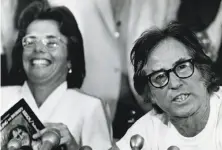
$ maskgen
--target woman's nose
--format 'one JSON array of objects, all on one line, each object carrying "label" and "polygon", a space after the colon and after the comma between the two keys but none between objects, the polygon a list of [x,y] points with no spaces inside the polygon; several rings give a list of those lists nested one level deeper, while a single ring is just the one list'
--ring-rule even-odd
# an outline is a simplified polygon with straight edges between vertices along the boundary
[{"label": "woman's nose", "polygon": [[38,42],[36,42],[35,47],[35,51],[38,52],[45,52],[46,50],[46,48],[44,44],[40,41]]},{"label": "woman's nose", "polygon": [[182,86],[182,83],[180,78],[176,76],[174,72],[171,72],[169,75],[169,83],[168,83],[170,88],[173,89],[177,89]]}]

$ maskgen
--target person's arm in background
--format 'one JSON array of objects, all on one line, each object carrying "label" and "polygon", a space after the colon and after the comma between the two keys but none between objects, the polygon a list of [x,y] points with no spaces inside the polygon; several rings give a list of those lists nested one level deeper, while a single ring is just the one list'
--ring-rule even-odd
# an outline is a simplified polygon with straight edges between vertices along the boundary
[{"label": "person's arm in background", "polygon": [[[18,0],[1,0],[1,37],[1,45],[3,52],[6,56],[7,64],[7,71],[10,69],[11,65],[11,52],[16,40],[18,31],[17,30],[15,27],[15,22],[14,20],[18,3]],[[2,55],[2,52],[1,53]]]},{"label": "person's arm in background", "polygon": [[90,105],[90,109],[86,113],[83,124],[81,136],[81,145],[86,145],[90,146],[93,150],[107,150],[111,147],[112,143],[111,130],[111,124],[109,119],[106,114],[103,106],[101,101],[99,100],[95,101],[94,99],[93,103],[87,105]]},{"label": "person's arm in background", "polygon": [[[214,62],[217,60],[219,48],[220,48],[222,35],[222,2],[221,0],[220,6],[218,10],[218,12],[214,20],[208,27],[209,28],[206,28],[204,32],[206,33],[209,39],[208,39],[210,43],[209,48],[209,50],[207,50],[207,53]],[[197,33],[197,36],[201,36],[200,34],[202,33]]]},{"label": "person's arm in background", "polygon": [[[133,12],[140,11],[137,13],[139,13],[138,17],[133,18],[133,17],[130,18],[129,33],[127,44],[127,64],[129,80],[130,86],[135,98],[136,98],[139,104],[143,109],[143,110],[148,111],[151,109],[151,103],[145,104],[144,106],[144,100],[135,90],[133,81],[133,77],[134,73],[133,66],[130,60],[130,55],[131,51],[136,39],[138,39],[142,33],[146,30],[148,30],[156,26],[161,28],[162,27],[163,27],[171,21],[175,20],[176,18],[176,13],[180,5],[180,1],[176,0],[154,0],[156,1],[150,0],[143,0],[143,1],[136,2],[138,1],[133,1],[132,3],[131,14],[136,14]],[[138,6],[139,10],[133,10],[133,5],[140,5],[142,6]],[[132,4],[135,3],[141,3],[139,4]],[[131,20],[134,19],[136,20]]]}]

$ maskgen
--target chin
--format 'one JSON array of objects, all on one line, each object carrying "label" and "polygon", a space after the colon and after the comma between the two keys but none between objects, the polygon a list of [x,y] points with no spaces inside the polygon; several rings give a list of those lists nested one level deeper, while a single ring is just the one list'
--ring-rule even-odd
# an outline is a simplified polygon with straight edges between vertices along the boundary
[{"label": "chin", "polygon": [[194,113],[195,112],[191,109],[193,108],[188,108],[190,109],[186,108],[180,109],[182,108],[176,110],[172,112],[171,111],[171,116],[185,118],[187,118],[193,115]]},{"label": "chin", "polygon": [[47,75],[43,74],[45,75],[42,74],[40,75],[33,75],[28,78],[29,80],[35,83],[41,83],[47,81],[51,78],[50,75]]}]

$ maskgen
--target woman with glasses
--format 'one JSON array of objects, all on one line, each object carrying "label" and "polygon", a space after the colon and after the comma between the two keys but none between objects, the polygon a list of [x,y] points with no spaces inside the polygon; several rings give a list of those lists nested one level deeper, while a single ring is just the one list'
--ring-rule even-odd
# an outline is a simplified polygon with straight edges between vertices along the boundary
[{"label": "woman with glasses", "polygon": [[[189,150],[222,150],[222,91],[218,84],[218,80],[215,74],[211,69],[212,62],[209,57],[205,55],[202,47],[198,41],[194,33],[182,25],[175,22],[170,24],[164,30],[155,29],[145,32],[141,36],[136,42],[131,52],[131,58],[134,68],[134,86],[136,90],[147,102],[152,101],[153,109],[140,119],[129,129],[125,135],[117,144],[120,150],[131,150],[130,145],[130,140],[133,135],[138,134],[144,138],[144,142],[141,146],[143,150],[168,150],[172,149]],[[140,141],[139,139],[135,141]]]},{"label": "woman with glasses", "polygon": [[6,110],[23,97],[24,98],[39,118],[45,125],[47,127],[32,137],[36,139],[41,139],[45,132],[46,132],[52,128],[59,130],[61,136],[60,141],[60,145],[64,145],[69,150],[75,150],[77,146],[87,145],[96,150],[101,150],[108,149],[111,145],[111,138],[109,132],[108,123],[102,103],[99,99],[83,94],[78,90],[81,86],[85,76],[85,64],[82,37],[75,19],[72,13],[65,7],[49,7],[37,2],[35,2],[25,9],[19,21],[19,27],[20,31],[15,45],[13,50],[12,57],[13,62],[10,74],[11,82],[20,86],[3,87],[2,92],[2,111]]}]

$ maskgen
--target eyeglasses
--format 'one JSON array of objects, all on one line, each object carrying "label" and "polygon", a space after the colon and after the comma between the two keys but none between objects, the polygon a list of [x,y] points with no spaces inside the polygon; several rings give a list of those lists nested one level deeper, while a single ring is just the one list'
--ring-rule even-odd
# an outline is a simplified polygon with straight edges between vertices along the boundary
[{"label": "eyeglasses", "polygon": [[60,44],[60,42],[64,42],[63,43],[65,42],[60,39],[62,38],[52,35],[47,35],[46,37],[40,38],[36,36],[32,35],[29,35],[25,36],[22,40],[22,44],[23,48],[27,50],[32,50],[41,40],[41,42],[45,47],[49,49],[53,49],[57,48]]},{"label": "eyeglasses", "polygon": [[169,76],[170,72],[174,72],[175,75],[180,78],[184,79],[190,77],[194,72],[194,63],[193,59],[190,59],[183,61],[177,64],[172,68],[168,70],[162,70],[155,72],[152,73],[146,76],[151,84],[152,85],[157,88],[161,88],[167,85],[169,81]]}]

